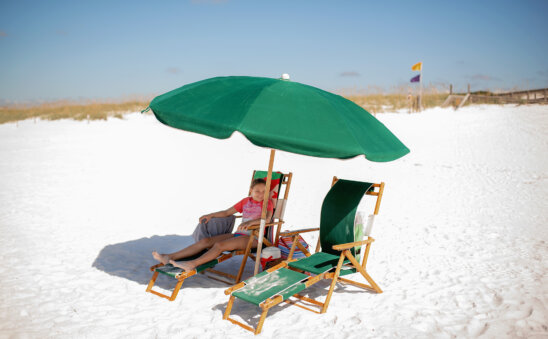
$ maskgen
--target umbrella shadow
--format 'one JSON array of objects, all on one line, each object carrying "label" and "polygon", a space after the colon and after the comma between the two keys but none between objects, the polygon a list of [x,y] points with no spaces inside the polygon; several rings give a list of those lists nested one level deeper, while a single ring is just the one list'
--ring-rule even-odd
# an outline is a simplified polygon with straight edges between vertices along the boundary
[{"label": "umbrella shadow", "polygon": [[[153,273],[148,269],[159,262],[152,258],[151,251],[156,250],[162,253],[167,253],[174,252],[194,243],[193,236],[167,235],[165,236],[153,236],[149,238],[143,238],[106,246],[102,249],[93,263],[92,267],[111,275],[129,280],[147,286]],[[201,274],[200,274],[184,282],[184,287],[200,287],[213,288],[226,287],[227,285],[217,281],[212,280]],[[231,273],[237,272],[241,261],[241,256],[237,256],[216,266],[217,269]],[[156,281],[155,286],[168,290],[172,290],[175,286],[176,280],[161,274]]]}]

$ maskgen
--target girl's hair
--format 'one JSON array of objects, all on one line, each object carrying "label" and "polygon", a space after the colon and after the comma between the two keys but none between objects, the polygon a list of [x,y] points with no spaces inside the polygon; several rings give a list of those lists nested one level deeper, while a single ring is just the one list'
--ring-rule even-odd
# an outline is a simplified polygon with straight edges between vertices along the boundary
[{"label": "girl's hair", "polygon": [[256,178],[258,179],[254,179],[251,184],[250,188],[254,188],[256,185],[261,184],[266,185],[266,181],[265,180],[261,178]]}]

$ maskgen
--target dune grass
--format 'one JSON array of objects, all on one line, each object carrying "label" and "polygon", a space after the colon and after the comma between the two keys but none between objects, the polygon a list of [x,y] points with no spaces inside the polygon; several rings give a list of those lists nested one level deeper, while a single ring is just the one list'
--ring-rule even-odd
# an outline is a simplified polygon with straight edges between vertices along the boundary
[{"label": "dune grass", "polygon": [[[150,101],[149,98],[140,98],[119,102],[102,102],[98,101],[81,103],[77,102],[63,101],[44,103],[32,105],[14,105],[0,106],[0,124],[5,123],[29,119],[56,120],[61,119],[88,120],[105,120],[109,117],[113,117],[122,119],[124,114],[141,111],[147,107]],[[383,93],[380,91],[372,91],[369,93],[351,94],[339,93],[343,96],[359,105],[371,113],[395,112],[401,110],[407,111],[410,104],[405,91],[401,90],[390,93]],[[424,108],[440,106],[446,98],[448,94],[435,88],[426,88],[423,94],[423,104]]]},{"label": "dune grass", "polygon": [[71,119],[78,120],[105,120],[109,117],[122,118],[125,113],[140,111],[148,106],[149,101],[132,100],[125,102],[102,102],[80,103],[62,101],[49,103],[44,103],[37,105],[15,105],[0,107],[0,123],[13,122],[28,119],[37,118],[45,120]]},{"label": "dune grass", "polygon": [[[392,93],[384,94],[380,94],[342,95],[346,98],[354,102],[373,114],[387,112],[394,112],[400,110],[408,110],[411,104],[406,94],[398,93]],[[439,106],[444,102],[448,95],[447,93],[423,93],[423,108],[429,108]]]}]

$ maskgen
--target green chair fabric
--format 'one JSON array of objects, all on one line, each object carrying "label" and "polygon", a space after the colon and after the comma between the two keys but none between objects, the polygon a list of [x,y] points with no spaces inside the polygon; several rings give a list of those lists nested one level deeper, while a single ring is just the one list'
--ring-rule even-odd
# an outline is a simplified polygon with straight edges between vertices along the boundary
[{"label": "green chair fabric", "polygon": [[253,304],[258,305],[269,298],[278,295],[282,295],[284,301],[293,295],[305,289],[305,284],[301,282],[310,276],[284,268],[283,268],[270,273],[265,271],[245,281],[246,285],[242,288],[232,293],[232,295],[240,299],[244,300]]},{"label": "green chair fabric", "polygon": [[[340,256],[326,253],[322,252],[318,252],[308,257],[289,263],[289,266],[298,269],[315,274],[320,274],[328,271],[337,266]],[[345,260],[344,263],[349,263],[349,260]]]},{"label": "green chair fabric", "polygon": [[[322,252],[318,252],[313,254],[309,257],[301,259],[297,261],[289,263],[290,267],[315,274],[321,274],[336,268],[338,263],[339,257],[334,255]],[[340,271],[339,275],[342,276],[358,272],[355,268],[343,266]],[[351,263],[349,260],[345,259],[342,265]]]},{"label": "green chair fabric", "polygon": [[[155,271],[175,278],[178,274],[183,273],[183,270],[170,264],[167,264],[167,265],[156,268]],[[196,268],[196,272],[198,273],[208,268],[209,268],[213,267],[219,263],[217,259],[213,260],[197,267]]]},{"label": "green chair fabric", "polygon": [[[266,171],[255,171],[253,178],[253,179],[262,178],[266,178],[268,174],[268,172]],[[272,177],[271,179],[272,181],[280,179],[280,183],[283,177],[283,173],[279,172],[272,172]]]},{"label": "green chair fabric", "polygon": [[[320,240],[322,252],[339,256],[340,252],[332,249],[332,246],[339,244],[350,243],[356,241],[355,237],[354,224],[357,207],[365,194],[374,184],[361,182],[339,179],[330,190],[323,201],[321,213],[320,226]],[[350,252],[355,256],[355,251],[353,247]]]},{"label": "green chair fabric", "polygon": [[[155,268],[155,271],[168,276],[175,277],[179,274],[183,272],[183,270],[170,264],[169,264]],[[218,264],[218,260],[214,258],[214,260],[199,266],[196,269],[198,273],[208,268],[213,267]],[[207,250],[204,250],[192,256],[186,257],[185,260],[192,260],[197,258],[207,252]]]}]

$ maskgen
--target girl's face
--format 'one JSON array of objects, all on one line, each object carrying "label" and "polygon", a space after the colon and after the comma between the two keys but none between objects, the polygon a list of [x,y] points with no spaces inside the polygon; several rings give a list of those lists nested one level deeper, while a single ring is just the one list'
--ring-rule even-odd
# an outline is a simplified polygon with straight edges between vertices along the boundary
[{"label": "girl's face", "polygon": [[263,201],[266,188],[266,185],[262,184],[256,184],[251,190],[251,197],[256,201]]}]

